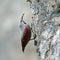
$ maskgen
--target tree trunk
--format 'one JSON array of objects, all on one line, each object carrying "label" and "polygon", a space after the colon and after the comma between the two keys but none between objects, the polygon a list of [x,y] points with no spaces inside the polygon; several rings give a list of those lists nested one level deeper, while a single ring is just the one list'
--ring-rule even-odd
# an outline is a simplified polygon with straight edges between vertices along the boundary
[{"label": "tree trunk", "polygon": [[32,28],[33,30],[37,37],[36,36],[35,42],[36,50],[38,58],[38,60],[60,60],[60,28],[59,30],[60,26],[60,0],[26,0],[30,2],[30,5],[33,16],[32,21],[33,19]]}]

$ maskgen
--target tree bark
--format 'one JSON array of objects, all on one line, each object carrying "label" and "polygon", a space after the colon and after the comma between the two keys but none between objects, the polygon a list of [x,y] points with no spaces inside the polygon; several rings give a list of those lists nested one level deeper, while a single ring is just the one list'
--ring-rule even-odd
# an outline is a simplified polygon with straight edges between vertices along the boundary
[{"label": "tree bark", "polygon": [[36,50],[38,58],[38,60],[60,60],[60,28],[59,30],[60,26],[60,1],[58,0],[26,0],[30,2],[30,5],[33,16],[32,21],[33,19],[32,28],[33,30],[37,37],[36,36],[35,42]]}]

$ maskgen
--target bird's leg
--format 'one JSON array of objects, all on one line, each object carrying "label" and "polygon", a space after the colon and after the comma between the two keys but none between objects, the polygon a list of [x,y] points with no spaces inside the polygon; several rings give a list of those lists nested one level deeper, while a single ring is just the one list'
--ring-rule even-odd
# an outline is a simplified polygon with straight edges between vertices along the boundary
[{"label": "bird's leg", "polygon": [[36,35],[33,31],[31,27],[31,32],[33,32],[33,38],[29,39],[31,40],[34,40],[36,37]]}]

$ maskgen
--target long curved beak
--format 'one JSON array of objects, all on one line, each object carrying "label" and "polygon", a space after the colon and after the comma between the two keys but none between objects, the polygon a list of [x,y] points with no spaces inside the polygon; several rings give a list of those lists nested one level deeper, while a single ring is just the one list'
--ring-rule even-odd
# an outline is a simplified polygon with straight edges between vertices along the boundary
[{"label": "long curved beak", "polygon": [[21,21],[20,22],[24,21],[23,20],[24,14],[24,12],[21,17]]}]

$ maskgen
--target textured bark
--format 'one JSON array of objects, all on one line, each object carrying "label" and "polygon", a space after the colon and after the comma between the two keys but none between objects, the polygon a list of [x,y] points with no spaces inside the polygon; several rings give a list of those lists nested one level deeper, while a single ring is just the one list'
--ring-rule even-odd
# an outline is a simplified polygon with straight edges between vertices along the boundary
[{"label": "textured bark", "polygon": [[30,2],[30,5],[33,16],[33,19],[32,28],[34,32],[37,36],[35,40],[36,52],[37,52],[38,60],[60,60],[60,28],[59,30],[60,24],[60,0],[26,0]]}]

